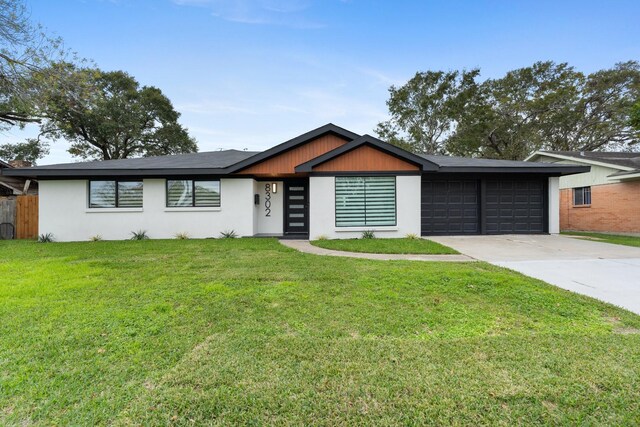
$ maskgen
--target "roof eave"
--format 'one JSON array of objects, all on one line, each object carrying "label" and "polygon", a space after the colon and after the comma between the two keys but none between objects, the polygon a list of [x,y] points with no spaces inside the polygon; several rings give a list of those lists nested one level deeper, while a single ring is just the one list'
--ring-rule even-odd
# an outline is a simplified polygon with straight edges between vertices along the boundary
[{"label": "roof eave", "polygon": [[634,168],[611,163],[599,160],[594,160],[586,158],[569,156],[541,151],[536,152],[525,159],[525,161],[529,161],[537,157],[545,156],[562,160],[566,160],[589,164],[591,165],[607,167],[613,169],[618,169],[624,171],[631,171],[635,170]]},{"label": "roof eave", "polygon": [[123,176],[132,177],[153,177],[176,176],[220,175],[227,175],[228,173],[224,168],[193,168],[189,169],[181,168],[136,169],[92,169],[88,170],[74,169],[54,169],[18,168],[4,171],[3,175],[33,178],[57,178],[66,177],[79,178],[100,177],[104,176],[113,177]]},{"label": "roof eave", "polygon": [[443,173],[511,173],[534,174],[554,175],[558,176],[589,172],[590,170],[590,166],[551,166],[529,167],[487,167],[447,166],[443,166],[437,171]]},{"label": "roof eave", "polygon": [[631,173],[627,173],[618,175],[614,174],[607,177],[610,180],[615,180],[624,181],[640,179],[640,170],[639,172]]}]

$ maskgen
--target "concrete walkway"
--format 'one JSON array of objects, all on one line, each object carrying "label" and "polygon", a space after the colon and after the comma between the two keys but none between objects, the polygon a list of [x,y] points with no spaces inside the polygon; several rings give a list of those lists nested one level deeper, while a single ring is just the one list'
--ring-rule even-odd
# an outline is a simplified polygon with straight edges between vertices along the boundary
[{"label": "concrete walkway", "polygon": [[415,254],[388,254],[360,253],[332,250],[326,249],[311,245],[309,241],[305,240],[280,240],[281,244],[301,252],[318,255],[343,257],[378,260],[399,260],[422,261],[468,262],[476,260],[466,255],[437,255]]},{"label": "concrete walkway", "polygon": [[512,269],[524,274],[568,290],[602,300],[640,314],[640,248],[626,246],[556,235],[505,235],[501,236],[456,236],[430,237],[430,240],[446,245],[474,258]]}]

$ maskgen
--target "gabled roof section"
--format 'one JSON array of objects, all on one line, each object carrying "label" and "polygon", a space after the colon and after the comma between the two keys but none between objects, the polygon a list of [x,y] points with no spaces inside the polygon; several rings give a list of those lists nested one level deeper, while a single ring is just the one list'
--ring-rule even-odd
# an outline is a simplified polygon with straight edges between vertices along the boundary
[{"label": "gabled roof section", "polygon": [[271,148],[252,157],[233,165],[228,170],[229,173],[235,173],[285,152],[327,134],[332,134],[342,138],[348,141],[353,141],[361,136],[331,123],[330,123],[322,126]]},{"label": "gabled roof section", "polygon": [[540,157],[547,157],[560,160],[568,160],[580,163],[608,167],[625,171],[632,171],[636,170],[640,171],[640,153],[636,152],[605,152],[571,151],[537,151],[528,157],[525,161],[533,161]]},{"label": "gabled roof section", "polygon": [[426,159],[383,141],[372,136],[366,134],[361,137],[357,138],[346,144],[304,163],[298,165],[295,169],[296,173],[312,172],[315,167],[334,159],[342,155],[365,145],[373,147],[383,152],[417,166],[423,171],[435,171],[438,169],[437,165]]},{"label": "gabled roof section", "polygon": [[1,160],[0,161],[0,168],[11,168],[13,167],[9,164]]}]

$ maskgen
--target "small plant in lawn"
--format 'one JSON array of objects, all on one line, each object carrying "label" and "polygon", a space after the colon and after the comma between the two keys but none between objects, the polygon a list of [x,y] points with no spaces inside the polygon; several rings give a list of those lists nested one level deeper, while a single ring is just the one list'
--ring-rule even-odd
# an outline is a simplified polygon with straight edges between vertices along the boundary
[{"label": "small plant in lawn", "polygon": [[329,238],[325,235],[322,235],[318,236],[316,240],[323,241],[329,240],[327,239]]},{"label": "small plant in lawn", "polygon": [[42,243],[47,243],[54,242],[54,237],[52,233],[43,233],[45,234],[40,234],[38,237],[37,242]]},{"label": "small plant in lawn", "polygon": [[91,236],[89,240],[92,242],[102,241],[103,240],[102,236],[98,234],[98,235]]},{"label": "small plant in lawn", "polygon": [[419,239],[419,236],[417,234],[411,233],[407,233],[409,234],[406,234],[405,238],[409,240],[415,240]]},{"label": "small plant in lawn", "polygon": [[235,230],[225,230],[220,233],[221,237],[227,239],[232,239],[237,237]]},{"label": "small plant in lawn", "polygon": [[361,238],[364,239],[373,239],[375,238],[375,234],[373,230],[367,230],[363,231]]},{"label": "small plant in lawn", "polygon": [[186,232],[180,232],[175,234],[175,239],[180,240],[185,240],[189,239],[189,234]]},{"label": "small plant in lawn", "polygon": [[149,238],[146,230],[137,230],[139,231],[135,231],[131,232],[132,236],[130,240],[136,240],[138,241],[150,239]]}]

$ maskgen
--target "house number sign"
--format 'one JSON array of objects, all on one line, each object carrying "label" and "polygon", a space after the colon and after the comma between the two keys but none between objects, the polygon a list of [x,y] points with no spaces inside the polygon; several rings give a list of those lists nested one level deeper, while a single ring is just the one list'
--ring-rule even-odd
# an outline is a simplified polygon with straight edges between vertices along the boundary
[{"label": "house number sign", "polygon": [[270,218],[271,214],[271,184],[267,183],[269,184],[265,184],[265,200],[264,204],[265,208],[265,216]]}]

